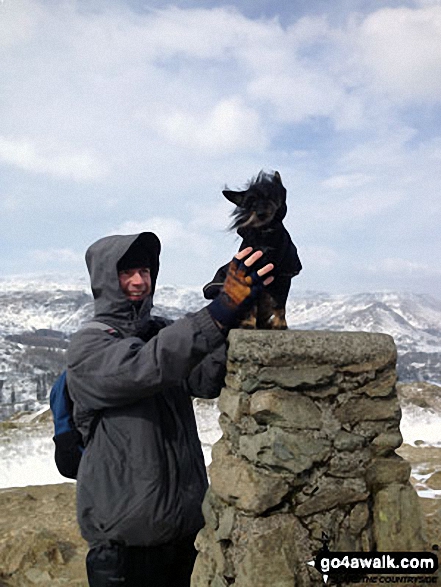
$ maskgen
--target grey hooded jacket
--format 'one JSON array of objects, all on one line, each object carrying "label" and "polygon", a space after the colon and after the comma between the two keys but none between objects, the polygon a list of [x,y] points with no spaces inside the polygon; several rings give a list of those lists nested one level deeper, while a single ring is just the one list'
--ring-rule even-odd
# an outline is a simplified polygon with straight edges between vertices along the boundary
[{"label": "grey hooded jacket", "polygon": [[146,298],[138,312],[120,289],[116,266],[119,259],[137,239],[146,239],[154,258],[151,271],[153,293],[159,265],[159,240],[151,232],[139,235],[105,237],[90,247],[86,255],[95,302],[95,319],[115,329],[119,337],[107,331],[91,327],[80,330],[72,338],[68,353],[68,387],[74,402],[74,420],[88,443],[81,461],[77,482],[77,513],[82,534],[92,547],[112,541],[145,546],[162,544],[196,533],[203,525],[201,505],[207,486],[205,466],[191,401],[191,395],[211,398],[219,395],[225,373],[225,337],[216,326],[205,308],[162,329],[146,343],[141,336],[151,325],[152,297]]}]

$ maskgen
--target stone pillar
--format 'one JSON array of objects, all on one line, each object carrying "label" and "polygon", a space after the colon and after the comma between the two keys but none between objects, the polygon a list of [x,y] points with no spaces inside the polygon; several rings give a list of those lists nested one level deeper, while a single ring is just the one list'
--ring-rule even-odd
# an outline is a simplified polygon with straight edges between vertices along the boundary
[{"label": "stone pillar", "polygon": [[220,420],[223,436],[214,446],[210,474],[211,484],[203,505],[206,527],[199,533],[196,545],[199,551],[192,580],[192,587],[288,587],[322,585],[321,575],[307,564],[323,545],[323,532],[328,536],[330,551],[386,551],[425,550],[417,496],[409,482],[410,466],[393,451],[403,442],[399,429],[400,410],[396,394],[396,349],[391,336],[381,334],[317,331],[273,331],[233,330],[229,337],[228,374],[219,400]]}]

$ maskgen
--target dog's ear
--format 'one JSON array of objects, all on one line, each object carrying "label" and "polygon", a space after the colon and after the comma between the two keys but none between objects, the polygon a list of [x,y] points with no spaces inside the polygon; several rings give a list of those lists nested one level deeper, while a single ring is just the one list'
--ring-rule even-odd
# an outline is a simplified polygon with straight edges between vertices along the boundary
[{"label": "dog's ear", "polygon": [[223,190],[222,192],[225,197],[231,202],[236,205],[240,207],[243,201],[246,192],[239,192],[228,190]]},{"label": "dog's ear", "polygon": [[274,174],[274,179],[280,183],[281,185],[282,183],[281,176],[279,172],[277,171],[275,171]]}]

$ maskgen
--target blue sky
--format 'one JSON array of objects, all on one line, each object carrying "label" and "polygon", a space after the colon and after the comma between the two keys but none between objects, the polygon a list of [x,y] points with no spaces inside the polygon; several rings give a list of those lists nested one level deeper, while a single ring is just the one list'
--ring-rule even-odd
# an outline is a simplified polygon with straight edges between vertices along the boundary
[{"label": "blue sky", "polygon": [[153,230],[161,237],[163,248],[160,282],[202,286],[234,254],[240,241],[226,231],[232,206],[220,194],[224,186],[239,188],[262,168],[279,170],[288,192],[287,224],[305,269],[293,282],[293,288],[340,292],[403,290],[441,295],[441,122],[441,2],[437,0],[296,0],[285,2],[240,0],[231,5],[220,0],[143,1],[4,0],[0,4],[0,266],[1,275],[56,272],[84,273],[84,253],[88,245],[103,235]]}]

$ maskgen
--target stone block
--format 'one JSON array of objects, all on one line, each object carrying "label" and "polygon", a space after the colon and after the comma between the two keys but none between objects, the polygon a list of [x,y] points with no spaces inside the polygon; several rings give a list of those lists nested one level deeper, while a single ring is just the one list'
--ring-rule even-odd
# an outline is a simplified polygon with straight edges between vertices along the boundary
[{"label": "stone block", "polygon": [[228,587],[229,584],[228,583],[224,577],[219,575],[215,575],[210,585],[210,587]]},{"label": "stone block", "polygon": [[409,482],[407,485],[391,484],[376,493],[374,501],[374,535],[377,551],[424,551],[427,547],[422,529],[422,516],[418,496]]},{"label": "stone block", "polygon": [[379,456],[387,456],[394,452],[395,449],[400,447],[403,441],[402,433],[398,430],[397,431],[385,432],[380,434],[372,440],[372,446],[376,455]]},{"label": "stone block", "polygon": [[387,397],[393,394],[396,396],[396,392],[395,387],[397,379],[397,375],[395,369],[389,370],[383,373],[379,376],[373,381],[359,389],[359,392],[367,395],[370,397]]},{"label": "stone block", "polygon": [[218,402],[218,407],[221,412],[227,414],[233,422],[237,423],[243,415],[247,413],[248,411],[249,396],[245,393],[227,387],[222,389]]},{"label": "stone block", "polygon": [[239,443],[239,449],[241,454],[251,461],[261,466],[285,469],[293,473],[298,474],[311,468],[315,464],[323,461],[330,456],[330,442],[325,439],[316,439],[305,433],[290,433],[274,426],[267,431],[253,436],[241,436]]},{"label": "stone block", "polygon": [[366,503],[357,503],[353,508],[350,513],[349,518],[349,529],[351,533],[355,535],[359,535],[363,529],[367,526],[369,519],[369,509]]},{"label": "stone block", "polygon": [[216,510],[220,509],[216,506],[217,497],[209,487],[205,495],[202,505],[202,511],[204,518],[206,526],[211,529],[215,530],[219,527],[218,511]]},{"label": "stone block", "polygon": [[221,413],[219,417],[219,425],[223,433],[224,439],[227,439],[235,449],[238,449],[241,431],[237,425],[233,423],[229,417],[225,414]]},{"label": "stone block", "polygon": [[288,515],[273,515],[268,517],[252,520],[245,529],[247,540],[246,547],[242,549],[239,543],[233,559],[236,574],[235,587],[267,587],[271,586],[284,587],[312,587],[310,567],[306,563],[313,558],[308,546],[308,536],[306,531],[295,517]]},{"label": "stone block", "polygon": [[368,421],[387,420],[394,419],[398,421],[401,415],[400,407],[397,399],[373,399],[361,398],[359,399],[351,399],[337,409],[335,413],[340,422],[344,424],[346,423],[354,425],[362,421]]},{"label": "stone block", "polygon": [[211,584],[211,582],[215,574],[215,564],[214,560],[210,557],[208,553],[203,552],[199,552],[199,553],[196,559],[191,578],[191,587],[206,587]]},{"label": "stone block", "polygon": [[330,383],[335,372],[334,368],[330,365],[322,366],[305,366],[297,369],[293,366],[285,367],[263,367],[259,374],[259,380],[264,383],[271,383],[286,389],[295,389],[308,388],[320,386]]},{"label": "stone block", "polygon": [[321,415],[320,411],[311,399],[300,394],[279,390],[273,389],[258,391],[251,396],[249,411],[258,423],[263,424],[273,424],[287,428],[308,429],[321,429]]},{"label": "stone block", "polygon": [[338,450],[352,452],[356,450],[361,448],[366,445],[366,439],[362,436],[357,434],[351,433],[344,431],[339,431],[334,440],[334,445]]},{"label": "stone block", "polygon": [[220,517],[219,526],[216,532],[216,540],[230,540],[234,526],[235,516],[236,511],[234,507],[230,507],[225,509]]},{"label": "stone block", "polygon": [[350,478],[357,478],[362,475],[370,458],[369,451],[358,450],[351,453],[347,452],[338,453],[333,456],[329,462],[328,473],[331,477]]},{"label": "stone block", "polygon": [[362,364],[360,371],[378,370],[396,362],[396,348],[392,337],[386,334],[358,332],[309,331],[292,330],[278,331],[234,329],[229,332],[229,360],[233,363],[247,363],[252,365],[271,366],[288,366],[292,368],[297,368],[301,365],[331,365],[335,367],[348,368]]},{"label": "stone block", "polygon": [[211,486],[213,491],[226,502],[242,510],[260,514],[279,504],[288,491],[289,487],[286,481],[279,476],[270,474],[260,469],[255,468],[252,464],[232,454],[222,439],[213,446],[213,459],[210,469]]},{"label": "stone block", "polygon": [[347,505],[353,503],[362,502],[367,500],[370,495],[366,492],[362,492],[335,484],[334,486],[329,486],[321,490],[301,504],[295,510],[295,514],[300,517],[309,516],[318,512],[330,510],[336,507]]},{"label": "stone block", "polygon": [[411,469],[410,464],[406,461],[397,456],[394,458],[379,458],[374,460],[366,469],[366,482],[369,488],[374,491],[377,491],[386,485],[392,484],[401,484],[405,485],[409,481]]}]

